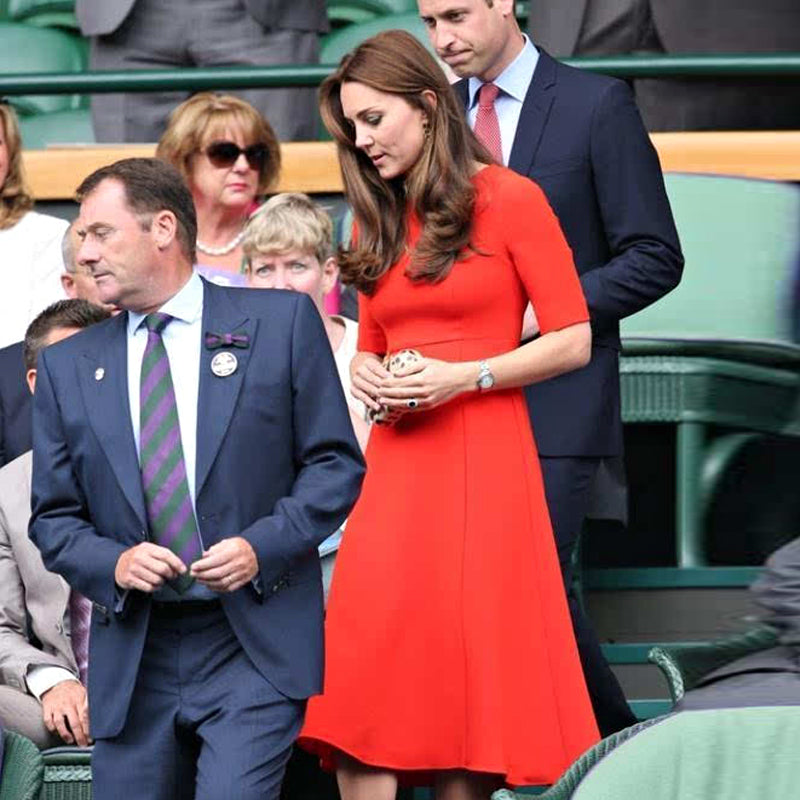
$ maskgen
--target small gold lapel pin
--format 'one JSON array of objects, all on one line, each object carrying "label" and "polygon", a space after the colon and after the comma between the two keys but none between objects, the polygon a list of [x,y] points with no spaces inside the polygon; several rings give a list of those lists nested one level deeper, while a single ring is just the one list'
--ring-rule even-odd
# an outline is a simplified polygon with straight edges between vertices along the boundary
[{"label": "small gold lapel pin", "polygon": [[104,378],[105,372],[104,368],[100,367],[98,367],[95,372],[94,375],[96,381],[100,381]]}]

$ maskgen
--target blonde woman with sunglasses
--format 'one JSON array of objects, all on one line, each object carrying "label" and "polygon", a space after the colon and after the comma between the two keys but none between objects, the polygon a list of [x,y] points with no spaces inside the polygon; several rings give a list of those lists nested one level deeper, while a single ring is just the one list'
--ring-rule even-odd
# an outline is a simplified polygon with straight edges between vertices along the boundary
[{"label": "blonde woman with sunglasses", "polygon": [[247,219],[260,197],[276,183],[280,173],[280,150],[277,138],[271,126],[252,105],[236,97],[205,92],[193,96],[175,108],[170,116],[168,126],[158,145],[156,156],[174,165],[183,175],[192,194],[198,221],[197,252],[198,270],[215,282],[230,285],[244,285],[242,240]]}]

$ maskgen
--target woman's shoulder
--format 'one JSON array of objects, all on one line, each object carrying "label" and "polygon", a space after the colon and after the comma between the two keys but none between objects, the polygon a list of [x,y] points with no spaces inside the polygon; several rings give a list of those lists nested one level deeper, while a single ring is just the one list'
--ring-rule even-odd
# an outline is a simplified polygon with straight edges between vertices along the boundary
[{"label": "woman's shoulder", "polygon": [[344,326],[344,334],[341,349],[352,344],[354,346],[357,341],[358,335],[358,323],[350,318],[340,315],[331,315],[333,319],[340,323]]},{"label": "woman's shoulder", "polygon": [[502,209],[504,213],[513,212],[521,203],[526,206],[544,203],[547,206],[547,201],[541,188],[529,177],[521,175],[506,167],[493,164],[486,166],[475,174],[475,184],[479,198],[488,201],[488,205],[496,210]]},{"label": "woman's shoulder", "polygon": [[27,211],[18,222],[16,226],[22,230],[35,231],[41,234],[53,234],[51,235],[63,234],[69,226],[68,222],[62,218],[34,211]]}]

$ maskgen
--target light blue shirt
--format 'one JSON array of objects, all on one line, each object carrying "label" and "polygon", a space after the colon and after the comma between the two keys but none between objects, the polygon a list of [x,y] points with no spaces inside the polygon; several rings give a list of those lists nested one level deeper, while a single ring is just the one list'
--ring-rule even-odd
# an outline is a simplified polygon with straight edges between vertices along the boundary
[{"label": "light blue shirt", "polygon": [[[539,60],[539,53],[528,37],[524,33],[525,45],[519,54],[493,82],[500,90],[495,105],[500,128],[503,163],[507,166],[509,161],[523,103]],[[469,126],[474,129],[478,107],[478,93],[483,83],[478,77],[470,77],[468,84],[469,99],[468,112]]]},{"label": "light blue shirt", "polygon": [[[196,519],[195,495],[196,485],[197,419],[202,330],[203,286],[199,276],[194,272],[185,285],[158,310],[173,317],[161,335],[167,352],[175,395],[189,494]],[[146,314],[128,311],[127,356],[128,386],[131,422],[137,454],[140,460],[140,372],[148,335],[147,327],[142,324]],[[183,598],[188,599],[215,597],[215,593],[195,583]],[[178,599],[168,586],[158,591],[155,596],[160,600]]]}]

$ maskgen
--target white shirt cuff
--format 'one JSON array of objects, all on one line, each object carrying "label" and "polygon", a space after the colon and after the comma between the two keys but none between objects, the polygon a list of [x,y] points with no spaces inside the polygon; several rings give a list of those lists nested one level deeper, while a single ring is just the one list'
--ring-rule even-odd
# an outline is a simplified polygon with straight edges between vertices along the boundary
[{"label": "white shirt cuff", "polygon": [[30,667],[26,676],[26,680],[29,691],[33,695],[40,701],[43,694],[57,684],[66,680],[79,680],[72,672],[65,668],[51,665],[39,665]]}]

